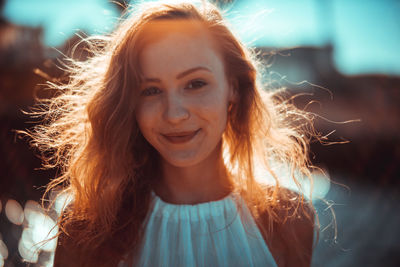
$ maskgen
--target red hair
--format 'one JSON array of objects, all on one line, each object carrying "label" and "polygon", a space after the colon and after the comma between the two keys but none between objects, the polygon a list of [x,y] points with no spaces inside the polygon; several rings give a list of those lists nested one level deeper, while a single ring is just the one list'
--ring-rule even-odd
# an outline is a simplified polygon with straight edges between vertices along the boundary
[{"label": "red hair", "polygon": [[[308,141],[313,134],[310,114],[297,109],[287,101],[282,101],[280,92],[271,93],[265,92],[259,82],[258,63],[254,54],[249,51],[229,29],[218,8],[204,1],[200,6],[187,3],[175,4],[148,4],[121,23],[114,33],[102,39],[87,39],[92,55],[86,62],[71,62],[68,68],[70,80],[67,84],[49,84],[61,93],[56,97],[43,102],[46,108],[35,113],[46,117],[45,123],[30,133],[33,144],[41,150],[46,167],[60,167],[63,173],[49,184],[47,192],[63,184],[63,191],[73,195],[73,201],[59,221],[60,229],[78,243],[83,256],[81,265],[105,265],[121,259],[140,242],[143,222],[149,208],[151,185],[159,174],[159,155],[141,134],[135,119],[135,88],[140,82],[141,77],[137,62],[141,36],[145,35],[144,26],[153,20],[199,20],[209,32],[223,58],[227,76],[237,95],[237,100],[230,109],[228,124],[223,137],[225,161],[237,190],[241,192],[255,216],[259,213],[267,211],[272,215],[269,220],[278,221],[286,220],[275,212],[279,198],[287,198],[285,191],[280,190],[279,179],[269,166],[271,160],[289,165],[292,178],[297,182],[296,171],[303,177],[310,177],[308,154]],[[276,180],[275,187],[266,191],[255,181],[254,161],[257,156]],[[299,197],[297,202],[291,201],[295,211],[303,198]]]}]

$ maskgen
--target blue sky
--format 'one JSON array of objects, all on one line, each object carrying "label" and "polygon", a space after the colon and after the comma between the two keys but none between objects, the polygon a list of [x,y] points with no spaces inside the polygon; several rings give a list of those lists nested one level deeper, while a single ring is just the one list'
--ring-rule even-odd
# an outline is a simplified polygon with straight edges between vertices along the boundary
[{"label": "blue sky", "polygon": [[[391,0],[262,0],[237,0],[229,9],[228,18],[235,29],[245,42],[250,44],[276,47],[311,46],[321,46],[331,42],[334,47],[334,61],[337,68],[345,74],[360,74],[379,73],[400,75],[400,11],[400,1]],[[3,10],[3,15],[11,22],[22,25],[35,26],[42,26],[44,30],[44,42],[49,46],[59,46],[79,29],[84,30],[90,34],[97,34],[111,31],[117,23],[119,14],[115,5],[105,0],[7,0]]]}]

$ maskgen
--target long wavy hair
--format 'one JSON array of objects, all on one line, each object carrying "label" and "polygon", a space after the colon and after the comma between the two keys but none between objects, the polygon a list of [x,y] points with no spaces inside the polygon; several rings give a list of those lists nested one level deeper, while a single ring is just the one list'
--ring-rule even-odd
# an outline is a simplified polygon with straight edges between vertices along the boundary
[{"label": "long wavy hair", "polygon": [[[312,126],[312,115],[296,108],[284,95],[282,91],[269,91],[261,85],[260,69],[262,65],[255,52],[246,48],[232,32],[216,6],[203,0],[199,5],[188,3],[160,3],[144,4],[127,15],[114,32],[107,36],[84,39],[92,56],[84,61],[70,60],[66,70],[70,81],[60,84],[48,83],[58,94],[54,97],[40,102],[32,115],[43,117],[43,123],[28,132],[32,139],[32,144],[40,150],[46,168],[59,168],[61,174],[49,183],[46,193],[61,187],[61,192],[71,194],[73,200],[58,221],[61,230],[73,238],[85,254],[88,262],[106,263],[111,254],[114,259],[121,259],[140,242],[144,218],[148,212],[151,198],[151,185],[155,178],[160,176],[159,155],[142,135],[135,120],[135,89],[141,83],[141,74],[138,65],[139,41],[147,33],[142,30],[147,23],[158,20],[196,20],[202,23],[217,45],[223,59],[227,76],[237,95],[237,100],[229,111],[227,127],[222,137],[225,163],[235,187],[243,195],[255,217],[262,212],[268,212],[272,221],[281,222],[287,218],[276,213],[282,198],[290,198],[281,188],[281,179],[273,169],[272,163],[280,163],[288,168],[290,177],[301,187],[300,179],[311,179],[310,170],[311,166],[308,156],[310,139],[316,135]],[[263,170],[276,180],[274,185],[266,187],[256,181],[254,169],[261,165]],[[295,211],[305,201],[301,194],[294,203]],[[286,216],[292,216],[295,212],[288,212]]]}]

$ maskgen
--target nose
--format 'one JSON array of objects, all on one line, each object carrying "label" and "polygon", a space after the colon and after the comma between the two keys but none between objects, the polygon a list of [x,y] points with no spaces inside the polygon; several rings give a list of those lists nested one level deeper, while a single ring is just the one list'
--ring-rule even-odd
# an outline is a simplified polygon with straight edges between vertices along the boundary
[{"label": "nose", "polygon": [[163,116],[166,121],[172,124],[178,124],[183,121],[189,118],[190,117],[190,113],[188,109],[187,104],[184,98],[184,97],[176,95],[177,94],[171,94],[166,97],[164,113]]}]

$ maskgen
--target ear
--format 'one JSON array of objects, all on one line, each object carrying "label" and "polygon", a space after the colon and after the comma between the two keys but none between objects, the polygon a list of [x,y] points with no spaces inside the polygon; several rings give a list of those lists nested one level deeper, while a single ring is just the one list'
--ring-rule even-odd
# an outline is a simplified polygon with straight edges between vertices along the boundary
[{"label": "ear", "polygon": [[237,103],[238,101],[238,84],[237,79],[233,78],[231,78],[229,82],[229,90],[228,101],[231,103]]}]

